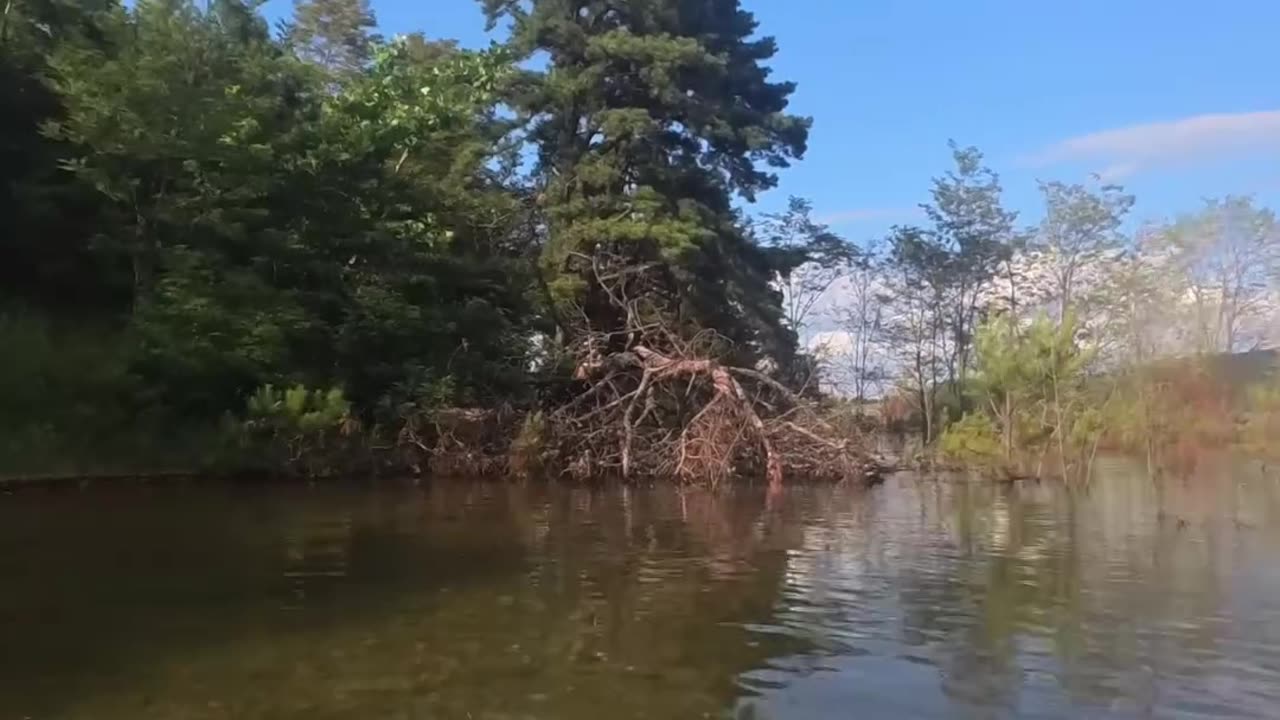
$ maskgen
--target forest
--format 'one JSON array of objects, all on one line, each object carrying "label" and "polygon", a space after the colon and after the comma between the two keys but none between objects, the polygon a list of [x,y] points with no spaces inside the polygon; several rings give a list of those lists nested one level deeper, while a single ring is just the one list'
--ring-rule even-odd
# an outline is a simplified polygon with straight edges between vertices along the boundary
[{"label": "forest", "polygon": [[921,221],[876,239],[840,237],[800,198],[779,214],[750,213],[752,201],[778,184],[777,172],[803,158],[812,119],[787,113],[794,84],[770,77],[775,44],[736,0],[481,0],[502,41],[480,51],[422,34],[381,38],[368,0],[299,0],[291,19],[272,28],[254,5],[240,0],[9,0],[0,23],[0,348],[0,475],[190,471],[326,476],[344,473],[461,472],[672,478],[714,484],[728,477],[867,479],[879,470],[871,447],[882,430],[918,434],[929,454],[1012,473],[1086,479],[1096,453],[1123,449],[1158,465],[1228,443],[1264,455],[1280,432],[1280,384],[1269,349],[1280,341],[1280,242],[1274,214],[1245,196],[1220,198],[1163,223],[1131,230],[1132,195],[1106,182],[1043,182],[1044,218],[1029,225],[1003,206],[1001,182],[977,148],[951,144],[954,166],[935,178]]}]

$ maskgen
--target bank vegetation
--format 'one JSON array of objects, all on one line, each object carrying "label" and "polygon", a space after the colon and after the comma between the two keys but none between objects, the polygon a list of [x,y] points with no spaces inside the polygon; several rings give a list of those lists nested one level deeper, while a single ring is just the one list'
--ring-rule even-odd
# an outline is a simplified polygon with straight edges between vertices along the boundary
[{"label": "bank vegetation", "polygon": [[770,77],[775,45],[737,1],[482,0],[501,42],[480,50],[420,34],[381,38],[367,0],[299,0],[290,19],[272,29],[254,4],[236,0],[12,0],[0,20],[0,347],[0,475],[185,471],[304,477],[447,473],[722,482],[728,478],[870,480],[885,468],[875,452],[881,430],[918,432],[930,452],[972,463],[998,462],[1011,474],[1085,476],[1096,454],[1114,446],[1163,460],[1190,445],[1230,442],[1271,453],[1280,391],[1265,370],[1247,384],[1213,367],[1277,338],[1277,245],[1274,215],[1245,198],[1227,198],[1177,220],[1124,233],[1133,198],[1114,185],[1044,183],[1045,218],[1030,228],[1002,205],[1000,180],[977,149],[952,145],[955,168],[936,179],[920,225],[898,227],[877,242],[849,242],[821,223],[801,198],[774,215],[743,211],[805,153],[811,120],[787,112],[794,84]]}]

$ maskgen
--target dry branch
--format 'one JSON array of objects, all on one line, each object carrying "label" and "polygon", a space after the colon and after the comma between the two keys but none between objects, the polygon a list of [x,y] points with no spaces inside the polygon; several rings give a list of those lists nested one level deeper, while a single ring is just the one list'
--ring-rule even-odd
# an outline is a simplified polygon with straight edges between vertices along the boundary
[{"label": "dry branch", "polygon": [[546,414],[549,451],[558,472],[582,479],[615,476],[628,479],[667,478],[713,485],[731,477],[760,477],[776,490],[787,479],[868,480],[880,467],[859,437],[842,437],[823,418],[817,405],[762,370],[722,362],[724,339],[704,330],[684,338],[671,321],[644,300],[651,266],[617,267],[603,257],[582,257],[608,301],[617,307],[624,329],[591,330],[584,311],[572,353],[577,359],[573,376],[580,392]]}]

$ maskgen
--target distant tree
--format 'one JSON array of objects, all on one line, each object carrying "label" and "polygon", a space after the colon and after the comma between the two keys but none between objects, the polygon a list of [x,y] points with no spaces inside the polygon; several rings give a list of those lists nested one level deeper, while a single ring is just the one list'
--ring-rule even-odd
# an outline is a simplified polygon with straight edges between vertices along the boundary
[{"label": "distant tree", "polygon": [[378,37],[371,30],[376,27],[376,19],[368,0],[295,0],[294,16],[286,31],[287,40],[300,57],[319,66],[336,75],[350,75],[366,67],[372,56],[372,48]]},{"label": "distant tree", "polygon": [[403,40],[405,52],[412,60],[425,66],[435,65],[443,61],[456,57],[461,50],[456,40],[435,40],[429,39],[420,32],[404,35]]},{"label": "distant tree", "polygon": [[766,246],[775,251],[782,261],[779,265],[778,284],[782,290],[784,317],[787,324],[797,334],[802,333],[809,317],[834,283],[848,273],[859,254],[852,244],[812,218],[812,205],[808,200],[792,196],[785,212],[766,214],[755,229]]},{"label": "distant tree", "polygon": [[883,300],[885,288],[880,244],[875,243],[866,248],[839,281],[839,290],[832,311],[839,328],[848,341],[841,360],[849,389],[858,406],[858,412],[888,375],[885,360],[886,349],[881,339],[886,310]]},{"label": "distant tree", "polygon": [[945,256],[949,298],[946,304],[948,333],[951,355],[946,359],[948,379],[959,388],[963,388],[971,357],[973,336],[985,305],[984,300],[992,280],[1012,255],[1016,236],[1015,225],[1016,213],[1005,209],[1001,202],[1002,188],[998,175],[983,164],[983,154],[975,147],[960,147],[953,141],[949,143],[956,168],[933,181],[932,202],[921,206],[932,224],[933,242]]},{"label": "distant tree", "polygon": [[1033,237],[1030,249],[1047,273],[1050,287],[1045,300],[1055,306],[1060,321],[1073,311],[1079,316],[1080,295],[1086,272],[1097,269],[1101,263],[1114,259],[1121,251],[1125,242],[1119,228],[1134,202],[1134,198],[1117,185],[1104,185],[1095,191],[1083,185],[1054,182],[1042,182],[1039,187],[1045,199],[1046,213]]},{"label": "distant tree", "polygon": [[1148,229],[1139,232],[1130,253],[1102,265],[1103,276],[1093,291],[1091,301],[1097,321],[1091,339],[1107,374],[1117,383],[1123,383],[1122,395],[1128,399],[1111,431],[1123,442],[1144,451],[1149,469],[1154,467],[1159,426],[1164,421],[1157,406],[1159,358],[1173,354],[1181,354],[1177,341],[1180,307],[1184,300],[1182,280],[1170,268],[1157,230]]},{"label": "distant tree", "polygon": [[1190,316],[1190,330],[1197,352],[1235,352],[1255,348],[1262,340],[1250,325],[1277,310],[1272,281],[1280,252],[1280,228],[1272,211],[1256,207],[1249,197],[1228,197],[1220,200],[1209,200],[1199,213],[1182,217],[1156,234],[1156,252],[1166,256],[1169,267],[1182,282]]},{"label": "distant tree", "polygon": [[890,349],[903,375],[907,391],[912,397],[923,427],[923,438],[926,444],[934,441],[939,430],[938,398],[954,360],[954,348],[950,322],[953,317],[952,298],[951,255],[932,233],[916,227],[898,227],[889,235],[888,254],[884,264],[884,294],[878,298],[885,306],[885,317],[880,326],[881,343]]}]

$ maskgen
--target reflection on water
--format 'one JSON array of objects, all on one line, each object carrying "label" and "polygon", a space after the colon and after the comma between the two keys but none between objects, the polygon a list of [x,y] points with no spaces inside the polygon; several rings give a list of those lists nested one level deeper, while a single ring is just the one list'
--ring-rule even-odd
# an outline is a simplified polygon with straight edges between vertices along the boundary
[{"label": "reflection on water", "polygon": [[609,718],[1044,717],[1271,717],[1280,707],[1280,483],[1248,467],[1223,468],[1189,480],[1154,484],[1120,464],[1104,468],[1088,494],[1072,495],[1053,485],[996,486],[901,477],[877,489],[797,488],[771,504],[750,488],[718,493],[657,488],[584,489],[534,485],[444,484],[421,490],[182,488],[17,493],[0,499],[0,718],[601,718]]}]

